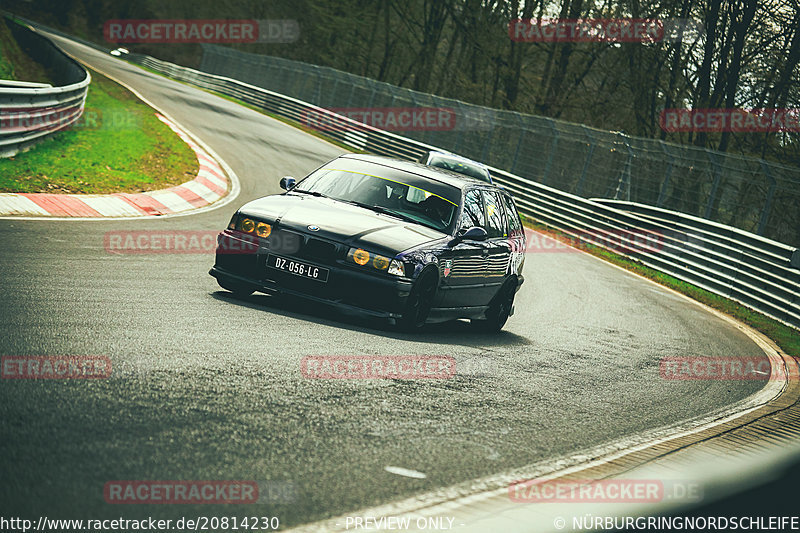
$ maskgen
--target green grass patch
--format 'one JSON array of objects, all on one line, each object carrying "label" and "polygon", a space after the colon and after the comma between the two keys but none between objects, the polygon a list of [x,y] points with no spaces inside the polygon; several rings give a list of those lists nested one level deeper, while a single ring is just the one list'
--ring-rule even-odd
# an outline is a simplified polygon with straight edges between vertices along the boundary
[{"label": "green grass patch", "polygon": [[[787,354],[794,357],[800,357],[800,332],[746,306],[646,266],[635,260],[623,256],[598,246],[586,244],[580,248],[591,254],[663,285],[724,313],[746,324],[770,338]],[[526,226],[536,231],[565,242],[574,242],[574,240],[562,232],[540,223],[529,217],[523,216],[523,221]]]},{"label": "green grass patch", "polygon": [[0,79],[46,83],[51,83],[51,79],[45,68],[30,57],[18,44],[10,30],[7,24],[15,24],[0,16]]},{"label": "green grass patch", "polygon": [[53,135],[27,151],[10,158],[0,160],[0,192],[104,193],[151,191],[186,182],[196,176],[199,166],[194,152],[170,129],[157,118],[154,111],[121,85],[90,69],[92,80],[88,92],[84,113],[79,122],[68,129]]}]

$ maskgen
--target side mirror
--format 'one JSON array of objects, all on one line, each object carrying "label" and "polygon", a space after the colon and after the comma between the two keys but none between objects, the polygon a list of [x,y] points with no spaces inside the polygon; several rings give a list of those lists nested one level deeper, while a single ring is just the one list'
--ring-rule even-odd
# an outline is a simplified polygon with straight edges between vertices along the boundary
[{"label": "side mirror", "polygon": [[487,239],[488,235],[484,228],[475,226],[475,227],[470,228],[462,234],[458,235],[448,243],[448,246],[452,247],[458,244],[463,241],[467,240],[472,241],[484,241]]},{"label": "side mirror", "polygon": [[294,177],[288,176],[284,176],[280,181],[280,185],[283,189],[288,191],[295,187],[296,183],[296,179]]}]

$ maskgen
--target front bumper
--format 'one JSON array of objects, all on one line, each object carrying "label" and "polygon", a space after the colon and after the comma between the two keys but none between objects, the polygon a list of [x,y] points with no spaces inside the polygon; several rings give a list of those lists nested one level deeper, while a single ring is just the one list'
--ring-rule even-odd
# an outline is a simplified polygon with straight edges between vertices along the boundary
[{"label": "front bumper", "polygon": [[[261,292],[282,294],[332,306],[360,314],[382,318],[399,318],[406,306],[406,302],[413,283],[409,278],[394,278],[378,273],[373,273],[344,265],[339,261],[316,261],[283,252],[277,255],[328,269],[329,273],[327,283],[301,277],[294,274],[267,266],[266,261],[268,253],[276,253],[261,245],[255,253],[229,253],[217,251],[215,265],[208,273],[218,279],[248,285]],[[246,249],[245,242],[229,231],[219,235],[225,250]]]}]

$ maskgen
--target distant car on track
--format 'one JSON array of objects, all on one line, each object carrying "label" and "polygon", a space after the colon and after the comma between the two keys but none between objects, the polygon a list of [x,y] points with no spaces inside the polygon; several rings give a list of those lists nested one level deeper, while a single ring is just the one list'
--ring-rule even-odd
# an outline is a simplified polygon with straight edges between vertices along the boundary
[{"label": "distant car on track", "polygon": [[[256,291],[281,294],[327,304],[371,316],[389,319],[407,331],[421,328],[425,323],[467,318],[489,331],[500,331],[513,311],[514,296],[523,282],[525,236],[518,212],[509,193],[484,181],[437,168],[378,156],[347,154],[332,160],[299,181],[287,176],[280,181],[286,192],[257,199],[241,206],[219,237],[215,266],[209,271],[223,288],[243,296]],[[252,253],[228,253],[233,249],[244,249],[253,242]]]},{"label": "distant car on track", "polygon": [[418,160],[418,162],[429,166],[441,168],[469,176],[489,183],[493,183],[491,175],[487,166],[481,163],[453,153],[435,150],[431,150],[422,155]]}]

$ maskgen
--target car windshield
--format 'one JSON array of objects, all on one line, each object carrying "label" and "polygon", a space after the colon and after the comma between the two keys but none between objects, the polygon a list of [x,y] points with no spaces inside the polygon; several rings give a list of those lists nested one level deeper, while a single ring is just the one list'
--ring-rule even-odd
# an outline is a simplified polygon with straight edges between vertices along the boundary
[{"label": "car windshield", "polygon": [[456,159],[438,155],[433,155],[427,165],[449,170],[470,176],[479,179],[483,181],[490,182],[487,172],[482,168],[476,165]]},{"label": "car windshield", "polygon": [[351,171],[328,168],[323,168],[313,173],[298,184],[294,191],[311,193],[354,204],[402,219],[424,225],[439,231],[446,232],[453,222],[457,208],[455,203],[418,187],[376,176]]}]

